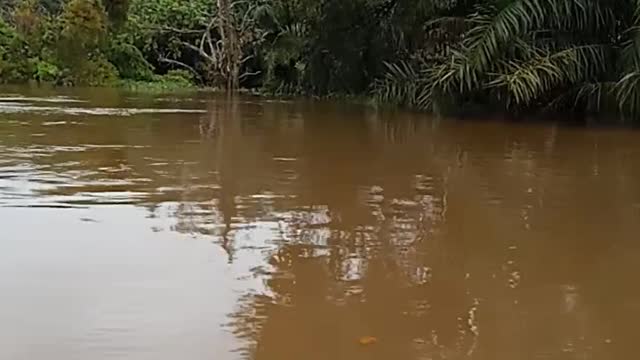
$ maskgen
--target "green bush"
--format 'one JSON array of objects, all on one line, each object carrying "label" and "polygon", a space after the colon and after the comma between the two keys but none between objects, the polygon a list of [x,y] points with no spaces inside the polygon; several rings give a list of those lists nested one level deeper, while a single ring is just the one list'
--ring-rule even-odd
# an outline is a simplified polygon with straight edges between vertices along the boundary
[{"label": "green bush", "polygon": [[15,29],[11,27],[4,21],[0,19],[0,79],[4,82],[17,82],[29,80],[31,71],[31,65],[29,61],[30,55],[29,47],[22,37]]},{"label": "green bush", "polygon": [[153,77],[153,72],[154,68],[145,58],[143,53],[138,48],[131,44],[121,37],[117,37],[111,41],[107,52],[108,59],[116,68],[123,79],[128,79],[142,81],[151,81]]},{"label": "green bush", "polygon": [[32,78],[40,82],[56,82],[59,78],[61,72],[58,66],[43,60],[37,59],[33,59],[34,62],[33,67],[34,70]]},{"label": "green bush", "polygon": [[71,84],[75,85],[90,86],[98,86],[111,85],[116,83],[118,79],[118,72],[114,65],[109,62],[105,57],[99,57],[81,63],[79,67],[73,70],[67,80],[70,80]]},{"label": "green bush", "polygon": [[151,81],[140,81],[126,80],[120,81],[119,85],[124,88],[135,91],[158,92],[189,90],[194,89],[193,80],[193,76],[189,72],[182,70],[173,70],[164,75],[154,75]]},{"label": "green bush", "polygon": [[170,70],[167,74],[158,76],[156,76],[154,80],[161,83],[173,84],[177,86],[188,87],[192,86],[194,82],[194,78],[193,74],[185,70]]}]

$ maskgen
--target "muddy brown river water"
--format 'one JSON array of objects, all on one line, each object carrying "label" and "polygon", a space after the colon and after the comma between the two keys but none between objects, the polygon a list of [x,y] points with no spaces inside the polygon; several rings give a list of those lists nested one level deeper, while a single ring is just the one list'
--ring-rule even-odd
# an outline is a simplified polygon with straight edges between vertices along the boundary
[{"label": "muddy brown river water", "polygon": [[510,123],[498,120],[437,119],[405,112],[378,112],[362,106],[321,102],[268,100],[248,97],[233,99],[202,93],[177,96],[135,94],[104,89],[42,90],[0,88],[0,360],[177,360],[297,360],[422,359],[523,360],[632,359],[638,356],[640,298],[640,132],[628,129],[594,129],[549,123]]}]

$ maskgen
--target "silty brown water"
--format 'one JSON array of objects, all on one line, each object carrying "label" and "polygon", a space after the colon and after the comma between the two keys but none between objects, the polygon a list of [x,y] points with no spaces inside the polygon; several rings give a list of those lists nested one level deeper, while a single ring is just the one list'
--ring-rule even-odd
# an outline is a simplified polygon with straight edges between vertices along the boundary
[{"label": "silty brown water", "polygon": [[621,129],[590,129],[552,124],[508,123],[496,120],[465,121],[398,112],[379,112],[359,106],[303,101],[273,101],[251,98],[229,99],[208,94],[176,96],[144,96],[112,90],[67,90],[56,92],[15,88],[2,91],[0,110],[0,359],[39,359],[259,359],[469,359],[480,360],[559,359],[634,359],[640,318],[640,288],[636,285],[640,256],[640,144],[637,131]]}]

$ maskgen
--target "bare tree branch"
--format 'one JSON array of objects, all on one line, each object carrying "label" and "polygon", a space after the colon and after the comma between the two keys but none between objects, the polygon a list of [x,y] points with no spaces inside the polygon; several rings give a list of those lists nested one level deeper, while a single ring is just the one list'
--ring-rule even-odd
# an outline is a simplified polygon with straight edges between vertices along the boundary
[{"label": "bare tree branch", "polygon": [[202,76],[192,67],[182,62],[164,57],[160,56],[159,61],[166,63],[175,65],[184,68],[188,70],[198,77],[201,82],[204,82]]},{"label": "bare tree branch", "polygon": [[200,40],[199,46],[199,50],[200,52],[204,52],[204,48],[205,40],[207,36],[208,32],[206,31],[204,31]]},{"label": "bare tree branch", "polygon": [[213,56],[214,50],[212,45],[211,34],[211,29],[215,24],[217,20],[217,16],[214,16],[210,21],[206,28],[203,32],[200,42],[200,47],[201,51],[204,51],[205,41],[206,40],[209,46],[209,49]]},{"label": "bare tree branch", "polygon": [[240,64],[244,64],[245,62],[254,58],[255,56],[253,55],[249,55],[244,58],[240,60]]},{"label": "bare tree branch", "polygon": [[215,63],[215,58],[214,58],[208,54],[202,49],[192,44],[187,42],[181,41],[181,44],[195,51],[196,52],[208,61],[212,63]]},{"label": "bare tree branch", "polygon": [[163,32],[171,32],[179,34],[200,34],[204,31],[202,30],[181,29],[177,28],[168,26],[164,26],[160,27],[144,27],[145,30],[157,30]]},{"label": "bare tree branch", "polygon": [[[218,52],[216,48],[214,47],[211,34],[211,28],[210,26],[207,30],[206,35],[207,33],[207,40],[212,57],[213,56]],[[213,22],[212,23],[213,25]]]},{"label": "bare tree branch", "polygon": [[260,75],[262,72],[258,70],[259,71],[251,72],[246,72],[238,76],[238,79],[241,80],[242,80],[247,77],[252,76]]},{"label": "bare tree branch", "polygon": [[243,30],[245,29],[247,24],[250,19],[251,21],[250,15],[254,15],[251,13],[255,10],[256,6],[255,5],[251,5],[245,13],[243,18],[240,24],[240,29]]}]

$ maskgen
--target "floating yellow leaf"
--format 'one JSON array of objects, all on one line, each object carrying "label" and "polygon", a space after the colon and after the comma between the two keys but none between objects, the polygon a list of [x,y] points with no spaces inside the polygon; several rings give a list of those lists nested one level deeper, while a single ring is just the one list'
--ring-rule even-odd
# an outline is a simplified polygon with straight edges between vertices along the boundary
[{"label": "floating yellow leaf", "polygon": [[364,336],[359,339],[359,343],[362,345],[370,345],[374,344],[378,342],[378,340],[376,337],[370,336]]}]

